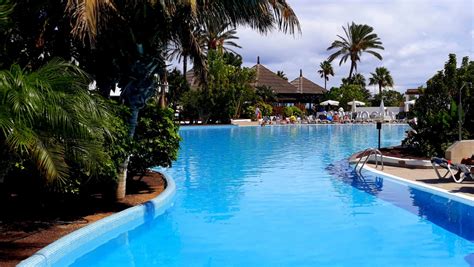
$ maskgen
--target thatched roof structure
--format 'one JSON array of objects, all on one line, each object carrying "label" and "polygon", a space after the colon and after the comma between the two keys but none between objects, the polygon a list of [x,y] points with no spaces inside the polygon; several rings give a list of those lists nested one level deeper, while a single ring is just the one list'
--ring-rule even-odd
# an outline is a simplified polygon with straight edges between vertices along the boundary
[{"label": "thatched roof structure", "polygon": [[296,93],[295,87],[286,80],[280,77],[273,72],[268,69],[264,66],[260,64],[260,61],[258,57],[256,65],[252,67],[256,72],[256,82],[254,83],[254,87],[263,86],[271,87],[272,90],[277,94],[281,94]]},{"label": "thatched roof structure", "polygon": [[300,76],[292,81],[290,83],[295,87],[297,91],[296,90],[297,93],[312,94],[320,95],[324,94],[327,90],[308,79],[303,76],[302,74],[302,70],[300,70]]}]

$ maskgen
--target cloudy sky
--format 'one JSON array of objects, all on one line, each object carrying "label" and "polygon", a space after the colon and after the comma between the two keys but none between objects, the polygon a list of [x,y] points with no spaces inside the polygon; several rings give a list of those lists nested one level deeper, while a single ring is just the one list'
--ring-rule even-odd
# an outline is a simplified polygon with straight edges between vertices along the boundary
[{"label": "cloudy sky", "polygon": [[[382,52],[383,60],[381,61],[368,54],[362,56],[358,69],[367,79],[376,67],[385,66],[391,71],[395,84],[395,89],[403,92],[408,88],[414,88],[424,84],[426,80],[442,68],[450,53],[456,53],[459,59],[463,56],[468,56],[474,60],[474,0],[288,0],[299,18],[302,28],[302,35],[285,35],[277,31],[262,36],[248,28],[238,28],[239,44],[244,48],[235,50],[243,56],[245,66],[254,66],[259,55],[262,63],[274,71],[283,70],[290,80],[298,77],[300,67],[306,77],[323,86],[325,82],[316,74],[320,63],[331,53],[326,50],[338,34],[343,35],[342,25],[353,21],[359,24],[367,24],[372,26],[381,39],[385,48]],[[339,67],[337,59],[333,64],[336,76],[329,80],[328,86],[338,86],[342,78],[349,74],[349,62]],[[376,89],[371,86],[370,91]]]}]

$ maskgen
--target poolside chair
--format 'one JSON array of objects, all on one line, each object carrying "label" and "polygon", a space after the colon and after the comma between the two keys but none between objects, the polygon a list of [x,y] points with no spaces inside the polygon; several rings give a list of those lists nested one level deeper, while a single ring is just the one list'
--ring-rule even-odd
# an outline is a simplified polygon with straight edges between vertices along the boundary
[{"label": "poolside chair", "polygon": [[[465,178],[468,178],[473,179],[473,175],[471,172],[471,166],[468,166],[464,164],[454,164],[449,160],[442,158],[433,157],[431,160],[432,165],[439,179],[449,178],[453,178],[453,180],[457,183],[462,183]],[[442,176],[439,171],[437,166],[438,166],[446,170],[446,173]],[[456,174],[454,173],[456,170]]]}]

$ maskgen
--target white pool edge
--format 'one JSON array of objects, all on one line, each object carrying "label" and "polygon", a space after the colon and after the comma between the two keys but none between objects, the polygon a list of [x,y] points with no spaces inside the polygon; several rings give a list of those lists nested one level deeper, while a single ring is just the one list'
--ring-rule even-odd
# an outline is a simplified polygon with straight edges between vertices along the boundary
[{"label": "white pool edge", "polygon": [[40,250],[17,265],[21,267],[39,266],[43,267],[57,265],[63,266],[71,264],[79,257],[94,249],[102,244],[126,231],[134,228],[164,213],[173,203],[174,196],[176,193],[176,185],[173,179],[160,171],[166,181],[167,186],[163,192],[155,198],[140,205],[135,206],[122,211],[97,221],[64,236]]},{"label": "white pool edge", "polygon": [[451,192],[448,190],[437,187],[424,183],[403,178],[395,175],[389,174],[377,169],[365,165],[364,168],[368,171],[385,176],[395,181],[416,189],[445,197],[462,203],[474,207],[474,198],[460,193]]}]

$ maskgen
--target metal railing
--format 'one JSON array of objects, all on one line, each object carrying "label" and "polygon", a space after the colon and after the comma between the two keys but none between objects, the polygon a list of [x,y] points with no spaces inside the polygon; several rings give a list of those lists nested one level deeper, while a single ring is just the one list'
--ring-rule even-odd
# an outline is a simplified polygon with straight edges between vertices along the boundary
[{"label": "metal railing", "polygon": [[[361,176],[361,172],[364,166],[372,155],[374,155],[375,159],[376,168],[378,168],[379,162],[379,154],[380,156],[380,162],[382,171],[384,169],[383,156],[380,150],[373,148],[369,148],[365,150],[359,155],[360,157],[357,163],[355,164],[354,171],[358,172]],[[362,161],[362,164],[359,168],[359,165]]]}]

